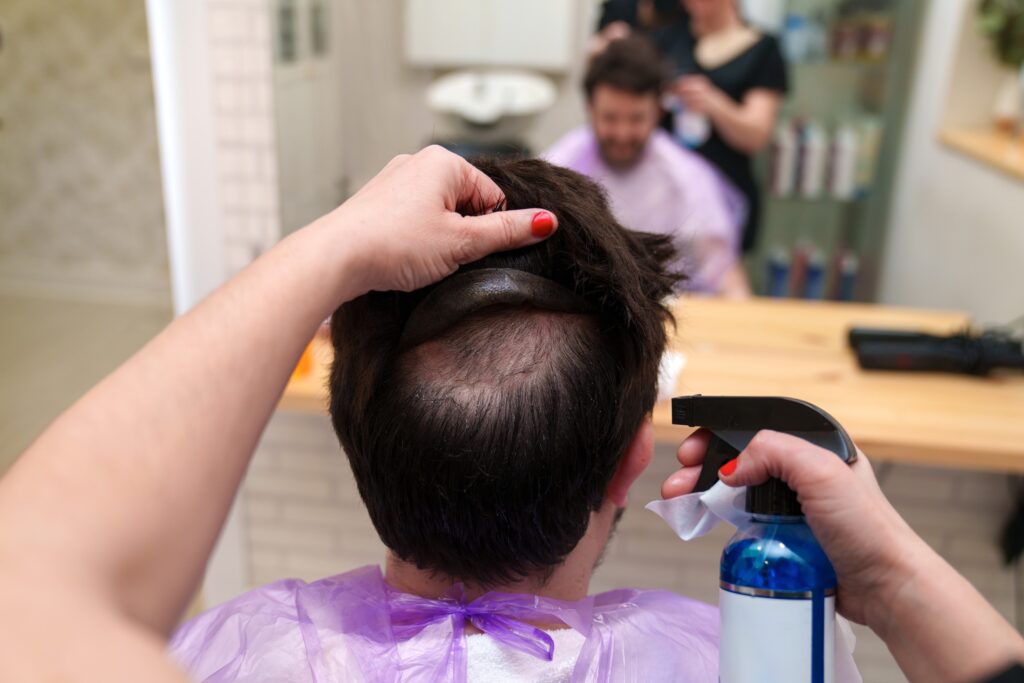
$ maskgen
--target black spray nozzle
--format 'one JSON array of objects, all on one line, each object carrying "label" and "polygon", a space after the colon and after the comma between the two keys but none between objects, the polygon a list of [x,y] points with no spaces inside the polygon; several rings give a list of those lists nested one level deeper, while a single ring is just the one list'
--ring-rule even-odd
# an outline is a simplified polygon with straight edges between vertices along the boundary
[{"label": "black spray nozzle", "polygon": [[[758,431],[765,429],[787,433],[799,437],[832,452],[849,464],[856,460],[856,449],[847,433],[828,413],[814,405],[797,399],[778,397],[694,396],[672,398],[672,424],[704,427],[713,433],[694,492],[707,490],[718,481],[718,471],[725,463],[734,458],[748,445]],[[802,513],[795,493],[781,480],[772,479],[761,485],[747,488],[746,511],[767,515],[797,515]]]}]

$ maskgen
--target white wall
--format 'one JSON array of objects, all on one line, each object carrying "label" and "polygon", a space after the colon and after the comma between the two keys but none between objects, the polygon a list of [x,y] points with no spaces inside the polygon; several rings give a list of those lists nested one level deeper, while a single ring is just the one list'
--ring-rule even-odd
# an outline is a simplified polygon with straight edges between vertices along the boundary
[{"label": "white wall", "polygon": [[[439,136],[451,131],[446,122],[433,116],[425,102],[427,87],[436,75],[432,70],[408,66],[403,58],[403,0],[335,0],[336,31],[340,39],[343,67],[344,130],[342,143],[350,189],[354,190],[364,183],[394,155],[414,151],[426,144],[435,134]],[[581,86],[585,43],[596,21],[597,0],[573,0],[574,25],[577,31],[569,51],[574,57],[568,73],[552,76],[558,89],[557,100],[552,108],[540,116],[525,133],[526,142],[537,151],[556,141],[557,137],[584,120]],[[528,46],[531,36],[525,35],[521,38]]]},{"label": "white wall", "polygon": [[[149,0],[150,19],[169,239],[174,276],[175,309],[180,313],[192,307],[206,294],[277,241],[280,234],[277,195],[277,170],[274,138],[269,17],[266,0]],[[242,591],[246,583],[244,525],[240,512],[243,498],[239,493],[209,562],[203,588],[205,604],[221,603]]]},{"label": "white wall", "polygon": [[990,111],[997,67],[982,54],[986,46],[974,36],[974,0],[944,0],[930,3],[920,46],[906,133],[882,274],[881,299],[887,303],[968,310],[979,323],[1004,323],[1024,313],[1024,181],[1014,179],[938,143],[937,134],[944,121],[953,124],[982,124]]}]

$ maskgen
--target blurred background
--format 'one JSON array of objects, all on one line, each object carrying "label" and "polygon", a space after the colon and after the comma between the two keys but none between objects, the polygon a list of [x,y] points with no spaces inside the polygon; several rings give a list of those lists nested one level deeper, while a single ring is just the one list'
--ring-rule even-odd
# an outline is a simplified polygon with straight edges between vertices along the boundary
[{"label": "blurred background", "polygon": [[[51,419],[181,312],[280,239],[343,202],[392,157],[436,142],[464,154],[538,155],[590,120],[582,83],[590,58],[601,50],[599,29],[621,20],[636,34],[686,26],[684,3],[572,0],[74,0],[0,0],[0,473]],[[980,328],[1009,324],[1024,314],[1024,2],[1017,0],[746,0],[738,6],[749,29],[775,38],[788,81],[765,143],[751,156],[760,204],[760,226],[751,248],[735,254],[755,299],[943,310]],[[382,552],[321,406],[287,400],[270,425],[211,568],[202,600],[208,605],[284,575],[310,579],[382,560]],[[1019,629],[1024,623],[1024,586],[1018,565],[1005,563],[998,537],[1015,508],[1024,449],[1009,424],[1024,424],[1024,384],[1012,373],[963,385],[1004,409],[993,429],[1009,441],[1002,459],[929,461],[927,454],[875,459],[884,489],[915,529],[971,580]],[[667,440],[637,493],[593,589],[627,585],[670,588],[714,603],[717,595],[717,558],[728,534],[720,532],[692,544],[671,543],[661,522],[642,509],[675,462]],[[857,656],[867,682],[903,680],[881,643],[861,630]],[[669,115],[665,132],[685,148],[677,118]],[[844,367],[855,373],[854,357],[836,340]]]}]

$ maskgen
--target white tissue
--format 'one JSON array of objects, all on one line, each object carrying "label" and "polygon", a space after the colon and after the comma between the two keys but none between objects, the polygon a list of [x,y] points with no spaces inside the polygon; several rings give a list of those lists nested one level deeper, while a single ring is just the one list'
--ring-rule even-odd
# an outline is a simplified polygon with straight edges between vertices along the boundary
[{"label": "white tissue", "polygon": [[750,515],[745,510],[746,487],[730,487],[719,481],[707,491],[685,495],[665,500],[656,500],[647,504],[646,508],[661,517],[682,540],[688,541],[706,534],[722,519],[741,530],[749,526]]},{"label": "white tissue", "polygon": [[664,401],[670,399],[676,395],[676,388],[678,384],[678,377],[686,363],[686,355],[675,351],[666,351],[662,356],[659,367],[658,382],[658,401]]}]

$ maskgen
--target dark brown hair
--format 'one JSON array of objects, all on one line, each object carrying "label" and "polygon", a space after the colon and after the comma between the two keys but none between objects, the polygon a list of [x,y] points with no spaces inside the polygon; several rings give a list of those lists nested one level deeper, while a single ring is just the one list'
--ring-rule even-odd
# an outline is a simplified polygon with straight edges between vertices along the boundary
[{"label": "dark brown hair", "polygon": [[591,60],[584,78],[583,86],[588,100],[592,98],[598,85],[607,85],[639,95],[652,94],[658,98],[668,81],[670,73],[668,65],[652,41],[642,36],[631,36],[626,38],[612,41],[605,49]]},{"label": "dark brown hair", "polygon": [[675,252],[668,237],[627,231],[614,220],[600,188],[580,174],[537,160],[475,162],[503,191],[508,209],[544,207],[556,213],[560,227],[549,240],[524,249],[492,255],[458,271],[503,267],[550,279],[585,300],[590,312],[557,312],[528,305],[502,305],[476,310],[432,338],[403,349],[399,342],[411,313],[436,286],[410,293],[372,292],[338,308],[331,323],[335,360],[330,377],[331,417],[373,522],[383,542],[400,558],[453,579],[489,586],[554,569],[576,545],[587,530],[590,512],[599,509],[618,462],[655,400],[657,374],[671,313],[660,301],[672,293],[681,276],[665,271]]}]

